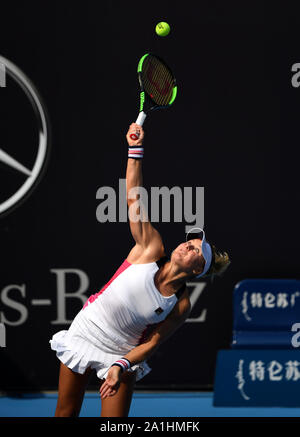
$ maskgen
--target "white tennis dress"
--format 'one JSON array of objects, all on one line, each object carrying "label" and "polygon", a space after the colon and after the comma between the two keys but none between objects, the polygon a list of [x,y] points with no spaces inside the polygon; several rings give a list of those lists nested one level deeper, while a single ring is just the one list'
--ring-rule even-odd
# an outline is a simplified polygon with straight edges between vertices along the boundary
[{"label": "white tennis dress", "polygon": [[[56,351],[57,357],[67,366],[74,371],[83,374],[88,367],[96,370],[98,378],[105,378],[112,363],[125,355],[136,346],[144,342],[151,331],[159,323],[163,321],[173,308],[184,290],[185,286],[169,297],[163,296],[156,287],[154,281],[154,276],[158,269],[167,261],[167,256],[158,261],[145,264],[130,264],[126,259],[110,280],[98,293],[91,296],[73,321],[68,330],[59,331],[50,339],[51,348]],[[138,381],[152,370],[145,361],[132,367],[131,371],[137,370],[136,379]]]}]

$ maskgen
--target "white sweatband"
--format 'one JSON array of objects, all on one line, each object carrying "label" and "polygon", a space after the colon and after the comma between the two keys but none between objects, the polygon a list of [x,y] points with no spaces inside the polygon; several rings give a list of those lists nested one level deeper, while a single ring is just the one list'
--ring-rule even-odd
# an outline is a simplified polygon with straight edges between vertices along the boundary
[{"label": "white sweatband", "polygon": [[125,358],[121,358],[113,363],[111,367],[113,366],[117,366],[121,368],[123,372],[130,369],[131,368],[131,364],[130,361]]},{"label": "white sweatband", "polygon": [[143,158],[144,152],[144,148],[142,147],[137,146],[133,147],[129,146],[128,151],[128,158],[141,159]]}]

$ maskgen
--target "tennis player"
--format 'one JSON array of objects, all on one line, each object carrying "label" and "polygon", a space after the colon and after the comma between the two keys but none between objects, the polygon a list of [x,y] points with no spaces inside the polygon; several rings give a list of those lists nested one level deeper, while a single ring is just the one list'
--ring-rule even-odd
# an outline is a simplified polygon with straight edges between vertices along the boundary
[{"label": "tennis player", "polygon": [[[52,348],[61,362],[60,369],[57,406],[55,416],[74,417],[79,415],[85,391],[91,371],[95,370],[100,381],[101,417],[128,417],[135,382],[151,372],[146,360],[157,351],[158,347],[182,325],[191,312],[191,306],[186,281],[196,277],[205,277],[222,274],[230,263],[228,254],[220,252],[206,240],[204,231],[196,227],[197,232],[189,233],[186,240],[172,252],[170,259],[167,258],[161,236],[148,220],[135,219],[146,215],[140,214],[144,210],[139,194],[131,195],[137,187],[142,187],[142,167],[144,131],[142,127],[134,123],[129,128],[126,138],[129,146],[126,178],[130,228],[135,244],[125,260],[105,286],[96,294],[91,296],[73,321],[69,329],[56,333],[50,341]],[[135,141],[130,138],[131,133],[136,133],[140,136]],[[138,210],[136,215],[130,213],[133,207]]]}]

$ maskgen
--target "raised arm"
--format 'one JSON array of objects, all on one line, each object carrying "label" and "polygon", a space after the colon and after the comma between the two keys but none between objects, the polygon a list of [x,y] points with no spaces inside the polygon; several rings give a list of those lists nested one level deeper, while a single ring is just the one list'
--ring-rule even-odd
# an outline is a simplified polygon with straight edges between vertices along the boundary
[{"label": "raised arm", "polygon": [[[164,249],[162,240],[160,234],[152,225],[148,216],[147,209],[148,205],[143,203],[141,195],[141,188],[143,187],[142,166],[142,159],[140,154],[136,153],[136,158],[128,157],[126,173],[126,181],[127,199],[129,223],[132,236],[136,244],[127,258],[129,262],[152,262],[164,255]],[[129,148],[133,147],[137,150],[143,148],[144,134],[143,128],[133,122],[130,126],[126,136]],[[138,140],[131,140],[130,134],[137,131],[140,133]]]}]

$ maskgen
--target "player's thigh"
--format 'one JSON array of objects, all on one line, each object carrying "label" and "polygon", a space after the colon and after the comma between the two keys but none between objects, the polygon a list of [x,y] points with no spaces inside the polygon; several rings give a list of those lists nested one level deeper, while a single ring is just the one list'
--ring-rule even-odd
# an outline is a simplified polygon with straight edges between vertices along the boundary
[{"label": "player's thigh", "polygon": [[125,372],[122,376],[120,386],[116,395],[101,400],[101,417],[128,417],[129,412],[136,379],[136,372]]},{"label": "player's thigh", "polygon": [[59,379],[58,394],[58,398],[56,411],[56,415],[75,416],[79,414],[84,394],[89,378],[92,369],[88,369],[84,374],[81,374],[74,372],[61,362],[60,369]]}]

